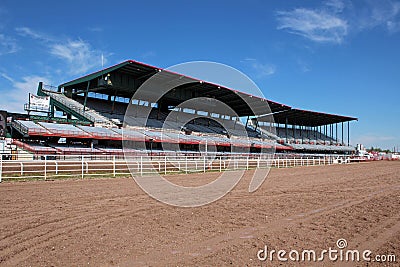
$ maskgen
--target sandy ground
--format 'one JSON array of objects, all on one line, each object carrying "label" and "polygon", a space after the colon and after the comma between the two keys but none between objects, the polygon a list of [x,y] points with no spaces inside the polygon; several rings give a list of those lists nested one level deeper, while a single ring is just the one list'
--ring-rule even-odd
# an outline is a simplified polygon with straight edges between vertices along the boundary
[{"label": "sandy ground", "polygon": [[[305,249],[312,249],[318,252],[329,247],[336,249],[336,241],[341,238],[347,239],[347,249],[372,250],[372,256],[379,254],[395,254],[397,263],[347,263],[348,266],[400,266],[400,162],[389,162],[385,161],[344,165],[273,169],[261,188],[252,194],[247,191],[252,171],[248,171],[235,189],[223,198],[211,204],[197,208],[177,208],[160,203],[146,195],[131,178],[71,180],[54,181],[10,182],[0,184],[0,265],[5,266],[178,266],[258,266],[296,265],[293,261],[279,262],[276,255],[272,261],[259,261],[256,253],[267,245],[268,249],[301,251]],[[187,184],[200,184],[215,178],[219,173],[168,176],[171,181]],[[331,262],[326,255],[324,262],[301,262],[301,266],[345,266],[344,262]]]}]

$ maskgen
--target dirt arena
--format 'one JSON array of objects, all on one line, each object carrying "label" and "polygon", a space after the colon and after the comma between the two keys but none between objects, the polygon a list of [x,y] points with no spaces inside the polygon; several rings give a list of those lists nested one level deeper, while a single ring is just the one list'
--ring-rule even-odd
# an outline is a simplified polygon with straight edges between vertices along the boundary
[{"label": "dirt arena", "polygon": [[[217,202],[198,208],[180,208],[168,206],[156,201],[145,194],[131,178],[69,180],[55,181],[7,182],[0,184],[0,266],[208,266],[257,266],[298,265],[293,262],[279,262],[276,256],[273,261],[259,261],[256,253],[267,245],[269,249],[297,250],[312,249],[318,251],[331,247],[336,249],[336,241],[341,238],[347,239],[347,249],[371,250],[373,254],[396,254],[397,263],[346,263],[350,266],[400,266],[400,162],[386,161],[343,165],[273,169],[261,188],[252,194],[247,191],[252,171],[248,171],[235,189]],[[173,181],[197,184],[215,178],[218,172],[192,175],[178,175],[168,177]],[[324,263],[302,262],[301,266],[343,266],[344,262],[330,262],[326,257]]]}]

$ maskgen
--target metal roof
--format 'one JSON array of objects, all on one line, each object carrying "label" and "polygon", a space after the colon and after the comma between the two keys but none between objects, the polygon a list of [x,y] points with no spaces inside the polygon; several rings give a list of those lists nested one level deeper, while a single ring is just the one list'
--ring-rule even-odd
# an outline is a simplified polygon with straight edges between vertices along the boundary
[{"label": "metal roof", "polygon": [[[198,96],[211,97],[219,100],[225,103],[237,112],[238,116],[248,116],[261,115],[272,112],[279,112],[284,110],[288,110],[292,107],[266,99],[250,95],[230,88],[204,81],[166,70],[135,61],[131,60],[127,61],[68,82],[62,84],[58,86],[59,89],[63,87],[76,89],[82,91],[86,90],[88,81],[94,81],[93,84],[97,84],[97,79],[103,75],[114,72],[119,72],[127,74],[137,79],[141,79],[142,82],[159,72],[161,77],[167,79],[185,79],[194,83],[184,89],[197,93],[195,94]],[[116,88],[115,86],[101,89],[97,88],[94,90],[100,93],[113,92],[118,91],[117,95],[131,98],[135,92],[131,89],[127,88]],[[170,101],[178,103],[184,101],[181,99],[169,99]],[[266,107],[266,102],[269,106],[270,111]]]},{"label": "metal roof", "polygon": [[[312,127],[332,124],[350,121],[357,120],[357,118],[346,116],[331,114],[305,110],[297,109],[292,109],[284,111],[273,114],[272,113],[275,123],[285,124],[287,121],[287,124],[291,125],[308,126]],[[257,118],[258,121],[270,121],[270,116],[262,116]]]},{"label": "metal roof", "polygon": [[[123,62],[60,85],[59,90],[63,87],[77,90],[81,92],[86,90],[90,80],[95,87],[90,90],[101,93],[108,93],[130,98],[134,95],[136,89],[113,86],[98,88],[97,83],[98,78],[109,73],[116,72],[126,74],[142,82],[156,74],[161,76],[157,78],[167,80],[176,79],[183,79],[189,83],[181,86],[176,90],[184,90],[193,92],[196,97],[208,97],[217,99],[223,102],[229,106],[240,116],[258,116],[258,121],[269,121],[272,113],[276,123],[307,126],[318,126],[355,120],[358,118],[298,109],[266,99],[254,96],[226,87],[197,79],[132,60],[128,60]],[[171,94],[167,94],[164,99],[174,104],[178,104],[186,100],[175,97]],[[270,110],[266,110],[266,103],[268,103]]]}]

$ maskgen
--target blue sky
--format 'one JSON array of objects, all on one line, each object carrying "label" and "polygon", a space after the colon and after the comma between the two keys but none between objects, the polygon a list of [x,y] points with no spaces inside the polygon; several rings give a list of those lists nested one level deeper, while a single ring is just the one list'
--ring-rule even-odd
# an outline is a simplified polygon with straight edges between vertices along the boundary
[{"label": "blue sky", "polygon": [[298,108],[358,117],[360,121],[352,123],[351,140],[353,144],[362,143],[368,147],[375,146],[386,148],[400,147],[400,1],[349,1],[343,0],[313,1],[150,1],[35,1],[1,0],[0,5],[0,110],[21,111],[28,97],[28,92],[35,92],[38,81],[56,85],[101,68],[101,55],[104,55],[106,66],[132,59],[164,68],[180,63],[198,60],[213,61],[229,65],[248,75],[262,90],[266,98]]}]

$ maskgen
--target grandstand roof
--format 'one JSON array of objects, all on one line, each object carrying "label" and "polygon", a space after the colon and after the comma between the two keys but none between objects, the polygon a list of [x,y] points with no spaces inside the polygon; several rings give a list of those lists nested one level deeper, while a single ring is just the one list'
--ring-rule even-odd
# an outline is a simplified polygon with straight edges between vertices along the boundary
[{"label": "grandstand roof", "polygon": [[[358,120],[357,118],[345,116],[331,114],[312,111],[297,109],[291,109],[273,114],[275,124],[276,123],[285,124],[286,122],[290,125],[295,125],[308,126],[312,127],[332,124],[344,122]],[[269,121],[269,116],[264,116],[257,118],[260,121]]]},{"label": "grandstand roof", "polygon": [[[232,89],[219,85],[208,82],[204,82],[198,79],[186,76],[146,64],[131,60],[128,60],[124,62],[60,85],[59,88],[65,87],[65,89],[72,88],[82,92],[86,90],[89,82],[93,80],[93,84],[97,84],[98,78],[109,73],[116,72],[127,74],[142,82],[155,74],[159,72],[164,78],[186,78],[191,83],[183,89],[192,91],[198,96],[204,96],[218,99],[234,109],[239,116],[245,116],[262,115],[266,113],[265,106],[265,102],[267,102],[272,112],[278,112],[290,109],[292,107],[269,100],[254,96]],[[97,89],[93,87],[88,90],[102,93],[111,92],[114,94],[116,91],[116,95],[131,98],[135,92],[130,88],[117,87],[101,88],[97,85]],[[181,99],[174,99],[179,103],[185,101]]]}]

